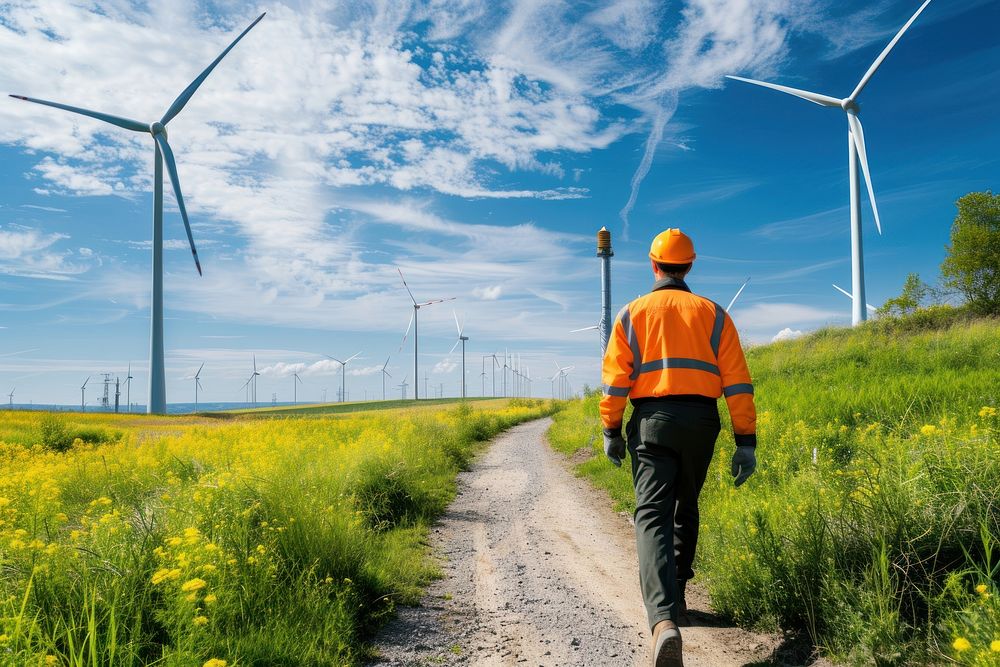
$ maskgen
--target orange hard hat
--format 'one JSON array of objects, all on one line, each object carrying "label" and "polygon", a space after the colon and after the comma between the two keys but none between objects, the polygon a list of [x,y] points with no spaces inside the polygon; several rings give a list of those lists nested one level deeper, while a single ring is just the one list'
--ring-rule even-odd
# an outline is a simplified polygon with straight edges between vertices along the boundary
[{"label": "orange hard hat", "polygon": [[678,229],[670,228],[658,234],[653,240],[650,249],[649,256],[653,261],[663,264],[681,265],[693,262],[696,257],[691,239]]}]

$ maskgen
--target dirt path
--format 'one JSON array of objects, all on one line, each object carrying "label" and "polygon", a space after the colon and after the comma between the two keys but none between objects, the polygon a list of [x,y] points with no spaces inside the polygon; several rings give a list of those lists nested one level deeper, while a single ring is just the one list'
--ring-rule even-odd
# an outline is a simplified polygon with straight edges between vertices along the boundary
[{"label": "dirt path", "polygon": [[[443,579],[432,583],[420,607],[400,609],[397,617],[381,632],[377,644],[380,665],[649,665],[649,636],[639,590],[633,530],[627,518],[608,509],[608,498],[568,472],[568,464],[543,441],[550,419],[523,424],[500,436],[470,470],[459,475],[459,495],[433,531],[432,545],[442,560]],[[803,664],[786,654],[788,643],[779,635],[760,635],[725,626],[709,613],[705,596],[698,589],[689,593],[691,609],[696,610],[694,627],[682,628],[686,667],[723,667],[734,665]]]}]

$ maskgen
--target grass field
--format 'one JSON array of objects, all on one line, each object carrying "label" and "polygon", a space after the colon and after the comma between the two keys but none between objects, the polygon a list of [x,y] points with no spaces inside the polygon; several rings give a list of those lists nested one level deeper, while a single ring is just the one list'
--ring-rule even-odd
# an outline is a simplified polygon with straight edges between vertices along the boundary
[{"label": "grass field", "polygon": [[218,667],[237,665],[352,665],[364,659],[367,639],[399,602],[412,602],[432,574],[423,545],[428,523],[452,498],[454,477],[487,438],[516,423],[554,411],[552,402],[513,400],[460,405],[424,405],[411,409],[390,408],[347,414],[264,415],[156,417],[126,415],[3,413],[0,425],[0,664],[98,666],[151,664]]},{"label": "grass field", "polygon": [[[857,330],[831,329],[797,340],[748,350],[759,414],[758,472],[745,486],[734,490],[728,464],[734,444],[725,424],[702,497],[702,532],[696,569],[710,591],[715,609],[745,625],[806,631],[826,655],[847,664],[1000,664],[1000,551],[995,544],[1000,532],[1000,330],[995,320],[927,331],[906,321],[873,323]],[[592,395],[558,415],[549,436],[554,446],[568,454],[589,445],[596,455],[579,466],[579,472],[608,490],[617,505],[632,510],[634,502],[628,466],[615,470],[602,455],[596,395]]]}]

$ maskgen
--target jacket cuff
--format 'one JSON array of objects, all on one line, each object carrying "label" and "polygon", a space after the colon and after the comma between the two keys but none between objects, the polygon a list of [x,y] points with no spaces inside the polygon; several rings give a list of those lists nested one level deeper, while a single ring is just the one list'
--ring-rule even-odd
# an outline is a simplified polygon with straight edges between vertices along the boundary
[{"label": "jacket cuff", "polygon": [[603,427],[603,433],[605,437],[613,439],[622,437],[622,429],[621,425],[613,428]]},{"label": "jacket cuff", "polygon": [[745,446],[756,447],[757,441],[756,434],[734,434],[735,443],[737,447]]}]

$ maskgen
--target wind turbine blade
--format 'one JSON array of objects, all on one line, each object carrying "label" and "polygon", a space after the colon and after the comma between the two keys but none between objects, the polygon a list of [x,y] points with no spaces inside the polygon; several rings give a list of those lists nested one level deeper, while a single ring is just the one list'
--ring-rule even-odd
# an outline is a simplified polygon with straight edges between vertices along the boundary
[{"label": "wind turbine blade", "polygon": [[829,107],[841,107],[841,100],[833,97],[812,92],[771,83],[730,75],[726,75],[728,78],[773,89],[782,92],[801,98],[819,105]]},{"label": "wind turbine blade", "polygon": [[385,364],[383,366],[382,370],[385,371],[391,357],[387,357]]},{"label": "wind turbine blade", "polygon": [[178,206],[183,220],[186,233],[198,273],[202,276],[202,271],[193,237],[180,186],[175,160],[171,149],[168,143],[165,134],[153,135],[162,152],[175,195]]},{"label": "wind turbine blade", "polygon": [[406,342],[407,337],[410,330],[412,326],[415,313],[415,310],[411,315],[409,323],[405,331],[399,348],[399,352],[401,352]]},{"label": "wind turbine blade", "polygon": [[345,362],[338,359],[329,355],[323,355],[330,359],[342,365],[345,365]]},{"label": "wind turbine blade", "polygon": [[725,309],[728,314],[732,307],[739,297],[747,285],[750,281],[750,277],[748,277],[741,286],[738,291],[729,304]]},{"label": "wind turbine blade", "polygon": [[835,284],[831,285],[837,290],[849,298],[853,300],[853,295]]},{"label": "wind turbine blade", "polygon": [[91,376],[88,376],[83,385],[82,388],[85,388],[88,383],[89,383],[89,379],[91,379]]},{"label": "wind turbine blade", "polygon": [[582,328],[573,330],[570,331],[570,333],[580,332],[584,331],[593,330],[599,329],[599,325],[594,325]]},{"label": "wind turbine blade", "polygon": [[150,133],[150,129],[149,124],[122,117],[112,115],[77,107],[70,106],[55,102],[11,94],[10,97],[56,108],[68,111],[100,120],[117,126],[126,129],[138,132]]},{"label": "wind turbine blade", "polygon": [[256,367],[255,357],[255,353],[252,354],[253,364],[253,370],[255,374],[257,370]]},{"label": "wind turbine blade", "polygon": [[877,312],[878,309],[870,304],[867,304],[866,302],[866,307],[872,312]]},{"label": "wind turbine blade", "polygon": [[562,374],[562,371],[561,370],[556,373],[550,378],[550,382],[553,381]]},{"label": "wind turbine blade", "polygon": [[197,379],[205,364],[204,362],[203,362],[195,375],[196,379]]},{"label": "wind turbine blade", "polygon": [[204,81],[218,64],[235,46],[254,26],[264,18],[266,11],[256,19],[237,37],[233,41],[177,98],[168,109],[165,113],[160,122],[165,125],[179,113]]},{"label": "wind turbine blade", "polygon": [[345,364],[353,360],[361,355],[362,353],[360,350],[359,352],[348,358],[344,363]]},{"label": "wind turbine blade", "polygon": [[922,12],[927,7],[931,0],[925,0],[924,2],[888,44],[872,64],[849,97],[850,101],[854,101],[862,91],[868,82],[903,35]]},{"label": "wind turbine blade", "polygon": [[456,313],[453,308],[453,316],[455,320],[456,326],[458,332],[458,336],[461,337],[463,333],[463,331],[461,326],[457,317],[457,313]]},{"label": "wind turbine blade", "polygon": [[399,273],[402,283],[404,287],[408,293],[414,305],[418,305],[407,284],[399,267],[397,267],[397,272]]},{"label": "wind turbine blade", "polygon": [[383,370],[383,371],[387,377],[388,376],[391,380],[392,376],[387,371]]},{"label": "wind turbine blade", "polygon": [[450,356],[458,346],[460,344],[461,340],[462,339],[458,339],[455,343],[451,349],[448,354]]},{"label": "wind turbine blade", "polygon": [[436,299],[416,304],[421,307],[443,302],[447,301],[456,300],[456,297],[450,297],[446,298]]},{"label": "wind turbine blade", "polygon": [[851,131],[857,150],[865,180],[878,232],[881,236],[881,226],[872,183],[866,155],[865,143],[863,131],[860,120],[855,113],[848,111],[847,114]]}]

